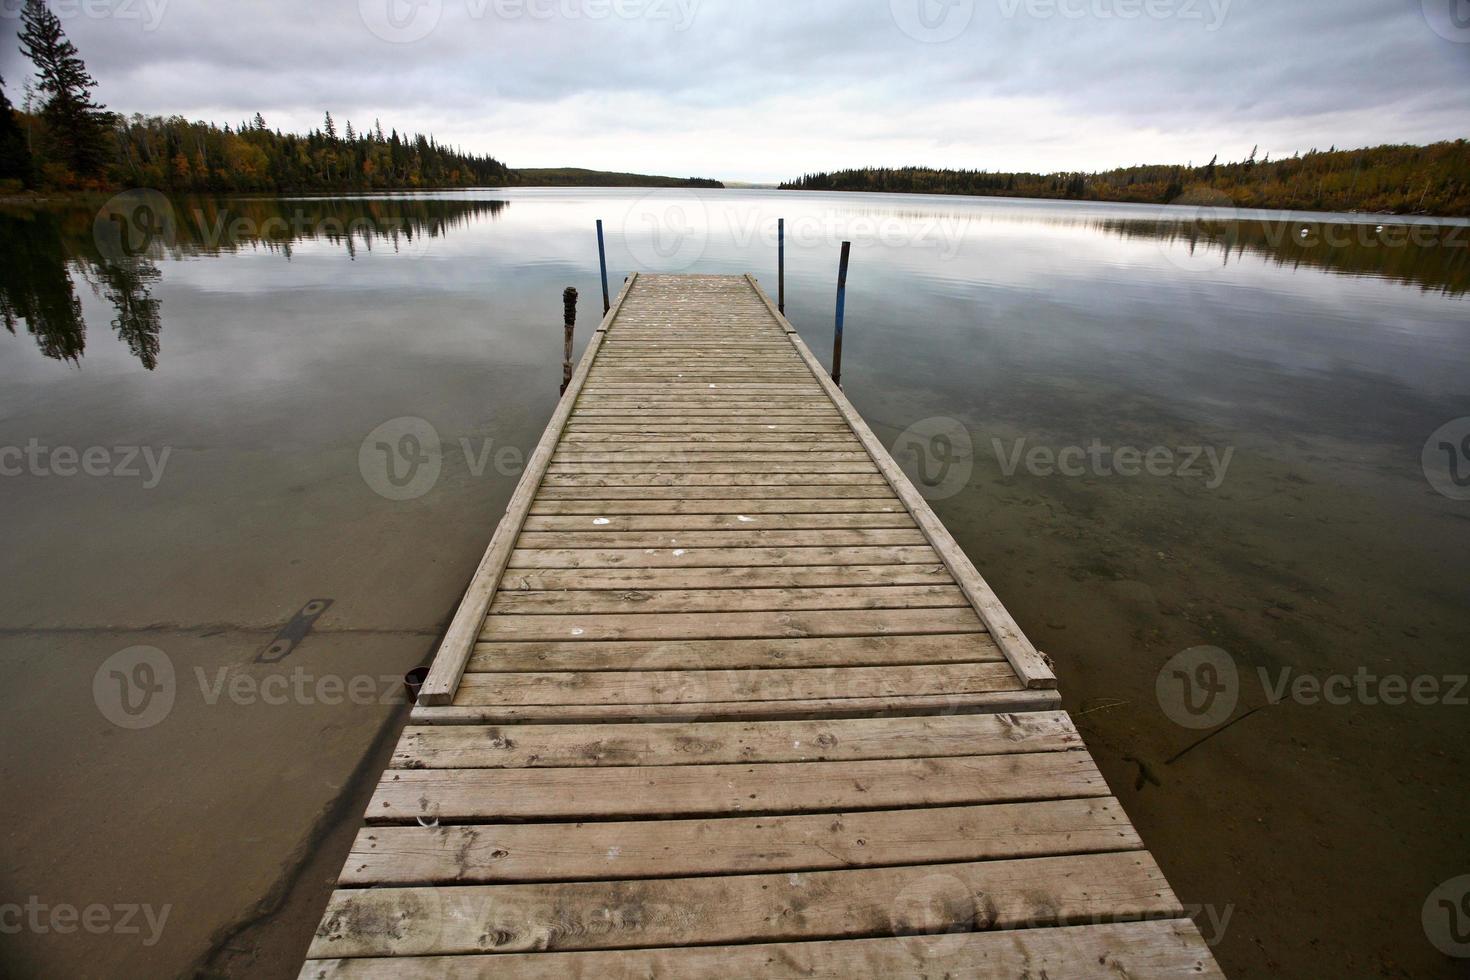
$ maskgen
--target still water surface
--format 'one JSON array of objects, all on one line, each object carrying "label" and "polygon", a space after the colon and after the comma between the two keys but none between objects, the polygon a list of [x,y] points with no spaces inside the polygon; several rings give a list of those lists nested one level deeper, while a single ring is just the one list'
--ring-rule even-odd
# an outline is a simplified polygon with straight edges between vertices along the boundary
[{"label": "still water surface", "polygon": [[[1470,500],[1470,356],[1470,227],[1402,219],[877,195],[496,190],[372,198],[127,201],[121,229],[93,208],[0,214],[0,395],[1,659],[12,682],[4,688],[6,893],[58,902],[134,901],[174,907],[157,944],[110,936],[27,935],[9,954],[17,967],[176,973],[208,957],[230,969],[282,970],[299,949],[230,962],[251,940],[232,928],[284,902],[325,900],[325,877],[291,877],[302,856],[358,817],[353,777],[394,706],[320,696],[320,677],[390,679],[429,655],[558,397],[562,288],[580,289],[579,354],[601,309],[594,221],[605,220],[614,291],[629,271],[753,272],[775,293],[775,219],[787,219],[787,312],[821,360],[829,359],[837,248],[854,241],[842,382],[854,404],[927,487],[935,507],[1038,645],[1055,659],[1065,696],[1110,782],[1232,975],[1311,975],[1326,961],[1350,972],[1453,976],[1420,920],[1429,892],[1470,867],[1464,775],[1470,706],[1274,697],[1280,678],[1379,675],[1444,678],[1470,670]],[[178,688],[163,719],[135,730],[110,722],[92,681],[109,656],[140,645],[162,650]],[[1173,656],[1204,644],[1224,649],[1239,673],[1229,727],[1188,727],[1160,672]],[[374,431],[405,416],[426,420],[440,439],[431,479],[386,472]],[[281,626],[311,600],[331,598],[309,637],[279,665],[255,663]],[[258,682],[294,670],[308,693],[266,704]]]}]

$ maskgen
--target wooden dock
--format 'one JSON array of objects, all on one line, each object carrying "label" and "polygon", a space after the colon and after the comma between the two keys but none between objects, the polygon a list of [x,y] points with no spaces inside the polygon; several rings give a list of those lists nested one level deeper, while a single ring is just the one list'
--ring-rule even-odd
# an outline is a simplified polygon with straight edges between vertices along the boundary
[{"label": "wooden dock", "polygon": [[310,947],[302,977],[1106,977],[1221,976],[1208,949],[1108,788],[1059,701],[1051,669],[784,318],[750,277],[632,276],[593,337],[455,617]]}]

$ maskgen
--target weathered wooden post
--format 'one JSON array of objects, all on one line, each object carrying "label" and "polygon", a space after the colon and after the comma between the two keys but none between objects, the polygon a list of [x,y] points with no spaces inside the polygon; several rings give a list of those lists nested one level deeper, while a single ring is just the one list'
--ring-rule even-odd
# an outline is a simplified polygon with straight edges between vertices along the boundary
[{"label": "weathered wooden post", "polygon": [[785,220],[781,217],[778,221],[778,310],[783,316],[785,311]]},{"label": "weathered wooden post", "polygon": [[610,299],[604,239],[603,222],[599,218],[596,223],[603,299],[604,305],[604,316],[610,311]]},{"label": "weathered wooden post", "polygon": [[565,393],[573,374],[573,343],[576,315],[576,306],[578,298],[578,292],[574,287],[569,287],[564,290],[563,296],[564,308],[564,349],[563,378],[561,388],[561,394]]},{"label": "weathered wooden post", "polygon": [[834,383],[840,386],[841,359],[845,310],[845,292],[851,245],[849,241],[842,242],[837,289],[835,329],[832,376]]}]

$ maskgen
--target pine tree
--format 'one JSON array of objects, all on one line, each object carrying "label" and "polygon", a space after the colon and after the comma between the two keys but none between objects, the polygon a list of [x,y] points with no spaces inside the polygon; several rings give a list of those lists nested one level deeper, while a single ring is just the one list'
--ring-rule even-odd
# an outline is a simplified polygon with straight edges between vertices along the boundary
[{"label": "pine tree", "polygon": [[36,66],[41,90],[48,98],[41,111],[46,124],[48,149],[56,162],[65,164],[75,175],[86,178],[100,176],[109,159],[108,138],[108,115],[103,106],[93,101],[91,91],[97,84],[87,71],[75,47],[65,36],[59,20],[41,0],[26,0],[22,13],[21,50]]},{"label": "pine tree", "polygon": [[338,139],[336,127],[331,115],[330,111],[326,111],[325,117],[324,132],[328,139],[335,141]]},{"label": "pine tree", "polygon": [[32,181],[32,162],[25,135],[19,125],[3,88],[4,80],[0,77],[0,180],[14,180],[28,186]]}]

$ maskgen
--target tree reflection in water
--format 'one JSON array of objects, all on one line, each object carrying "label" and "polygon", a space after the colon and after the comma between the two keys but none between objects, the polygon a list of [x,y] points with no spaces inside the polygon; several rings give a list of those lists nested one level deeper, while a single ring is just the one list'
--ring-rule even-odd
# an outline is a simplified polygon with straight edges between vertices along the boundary
[{"label": "tree reflection in water", "polygon": [[319,240],[343,247],[350,256],[377,246],[406,251],[483,215],[496,216],[508,202],[389,198],[170,200],[146,191],[114,197],[100,212],[78,208],[0,209],[0,319],[13,335],[23,326],[46,357],[79,363],[87,347],[87,326],[75,288],[78,276],[113,307],[112,331],[147,370],[154,370],[161,355],[161,301],[152,293],[162,278],[160,260],[233,252],[245,248],[267,248],[290,259],[296,241]]}]

